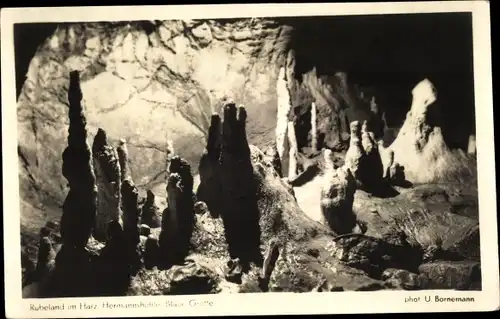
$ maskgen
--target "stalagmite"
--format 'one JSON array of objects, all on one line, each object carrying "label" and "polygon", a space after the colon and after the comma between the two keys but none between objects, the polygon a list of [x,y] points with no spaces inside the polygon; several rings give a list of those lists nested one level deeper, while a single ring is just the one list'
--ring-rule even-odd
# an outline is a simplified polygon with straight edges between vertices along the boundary
[{"label": "stalagmite", "polygon": [[294,122],[290,121],[288,123],[287,135],[289,144],[289,160],[288,175],[288,179],[292,179],[295,178],[298,172],[297,169],[297,165],[298,149],[295,131]]},{"label": "stalagmite", "polygon": [[265,152],[266,160],[270,162],[280,177],[283,177],[282,170],[281,160],[280,158],[275,144],[273,144],[273,145],[267,148]]},{"label": "stalagmite", "polygon": [[70,122],[69,126],[68,145],[63,154],[63,165],[62,169],[64,177],[68,180],[69,186],[69,191],[63,206],[63,214],[61,218],[61,234],[65,247],[79,250],[83,250],[87,243],[92,230],[95,224],[97,200],[97,188],[95,182],[95,177],[92,165],[91,151],[86,141],[87,137],[86,122],[81,103],[82,95],[80,88],[79,72],[74,71],[70,73],[70,84],[68,93],[69,109],[69,118]]},{"label": "stalagmite", "polygon": [[317,152],[318,151],[317,146],[317,113],[316,104],[312,101],[311,108],[311,137],[312,135],[311,147],[313,152]]},{"label": "stalagmite", "polygon": [[330,229],[338,235],[344,234],[352,232],[356,224],[356,216],[352,210],[354,199],[354,195],[356,191],[356,181],[349,168],[344,166],[334,170],[330,169],[325,172],[324,184],[321,190],[321,199],[320,203],[323,221],[324,224],[328,225]]},{"label": "stalagmite", "polygon": [[121,181],[121,174],[117,151],[112,146],[108,144],[106,132],[99,128],[94,140],[92,148],[93,154],[93,160],[98,190],[98,199],[96,224],[93,233],[94,238],[102,241],[106,240],[108,223],[112,220],[119,221],[121,212],[120,206],[121,200],[121,193],[120,189]]},{"label": "stalagmite", "polygon": [[384,169],[382,161],[381,155],[378,149],[378,145],[376,141],[373,132],[368,131],[368,125],[367,121],[364,121],[362,127],[362,133],[361,137],[362,143],[366,158],[363,163],[363,167],[362,168],[363,172],[362,176],[363,178],[362,183],[370,187],[375,188],[380,187],[384,173]]},{"label": "stalagmite", "polygon": [[467,152],[468,154],[472,154],[475,155],[476,153],[476,138],[474,134],[470,135],[469,138]]},{"label": "stalagmite", "polygon": [[363,173],[361,168],[366,157],[366,154],[362,145],[361,136],[360,124],[357,120],[350,123],[350,143],[349,148],[345,156],[345,162],[344,166],[350,170],[355,179],[359,182],[363,180]]},{"label": "stalagmite", "polygon": [[220,161],[220,175],[222,198],[221,216],[224,224],[225,234],[231,259],[239,258],[243,264],[247,265],[251,262],[262,262],[259,248],[260,242],[258,219],[259,215],[257,205],[256,190],[249,146],[245,135],[246,113],[244,107],[236,108],[235,103],[228,103],[223,107],[224,114],[222,126],[222,147]]},{"label": "stalagmite", "polygon": [[175,155],[171,160],[169,170],[166,189],[168,195],[167,198],[168,205],[162,214],[161,231],[159,239],[159,243],[161,258],[165,267],[174,264],[181,263],[188,254],[190,242],[194,227],[195,219],[193,189],[193,179],[190,166],[185,160]]},{"label": "stalagmite", "polygon": [[279,155],[281,160],[283,161],[283,157],[286,156],[285,151],[285,141],[287,138],[287,131],[289,119],[289,115],[291,108],[291,101],[286,79],[285,68],[281,68],[279,72],[277,83],[277,88],[278,104],[277,111],[276,138],[276,143]]},{"label": "stalagmite", "polygon": [[121,172],[121,180],[123,181],[127,179],[133,180],[132,179],[129,166],[129,161],[128,150],[126,142],[123,138],[119,141],[119,145],[117,148],[117,153],[118,155]]},{"label": "stalagmite", "polygon": [[437,91],[435,87],[428,79],[425,79],[418,83],[412,91],[412,102],[410,110],[407,114],[405,121],[398,133],[397,137],[389,147],[394,153],[394,161],[404,167],[405,176],[406,180],[412,183],[427,183],[448,180],[454,180],[463,178],[474,175],[470,171],[470,164],[465,153],[461,151],[451,150],[446,144],[439,123],[431,122],[428,115],[430,108],[439,107],[434,103],[437,99]]},{"label": "stalagmite", "polygon": [[336,168],[333,159],[333,152],[329,149],[325,149],[323,150],[323,154],[325,165],[325,172],[331,172],[335,171]]}]

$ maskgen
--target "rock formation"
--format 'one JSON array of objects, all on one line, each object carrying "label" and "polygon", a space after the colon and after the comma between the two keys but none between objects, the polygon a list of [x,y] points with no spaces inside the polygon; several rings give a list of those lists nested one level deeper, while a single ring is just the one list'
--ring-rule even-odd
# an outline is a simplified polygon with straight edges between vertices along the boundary
[{"label": "rock formation", "polygon": [[317,144],[318,140],[317,131],[317,111],[316,104],[312,101],[311,108],[311,144],[312,152],[317,152],[318,150]]},{"label": "rock formation", "polygon": [[274,145],[267,148],[265,153],[266,157],[266,160],[271,162],[272,163],[274,168],[280,177],[283,177],[282,170],[281,160],[277,149],[275,144],[272,144]]},{"label": "rock formation", "polygon": [[122,196],[123,218],[123,239],[127,248],[128,258],[128,264],[132,273],[136,272],[140,264],[140,258],[141,258],[139,249],[140,239],[140,231],[139,226],[140,210],[138,206],[138,192],[137,188],[131,180],[125,179],[122,183],[121,190]]},{"label": "rock formation", "polygon": [[161,231],[159,239],[159,244],[161,257],[161,262],[167,267],[173,264],[181,263],[187,255],[190,247],[190,242],[193,230],[195,220],[194,213],[193,176],[192,178],[189,163],[175,155],[171,160],[170,165],[166,188],[168,205],[163,212],[162,217]]},{"label": "rock formation", "polygon": [[35,281],[42,279],[49,274],[54,267],[55,258],[56,254],[53,248],[49,233],[45,227],[43,227],[40,232],[40,237],[38,249],[38,259],[36,265],[34,276]]},{"label": "rock formation", "polygon": [[142,208],[141,219],[141,223],[147,225],[152,228],[156,228],[161,226],[161,212],[155,202],[155,194],[151,190],[147,190],[146,200]]},{"label": "rock formation", "polygon": [[412,92],[412,102],[410,111],[407,113],[407,117],[396,138],[389,148],[394,151],[394,161],[404,167],[405,175],[407,180],[413,183],[427,183],[454,179],[456,175],[460,179],[474,174],[469,171],[470,161],[465,153],[458,150],[452,151],[446,144],[440,127],[430,121],[431,108],[433,108],[437,99],[437,90],[430,80],[424,79],[416,85]]},{"label": "rock formation", "polygon": [[211,117],[211,123],[208,134],[208,138],[206,147],[201,157],[198,169],[200,176],[200,184],[197,190],[197,199],[206,203],[212,216],[217,219],[220,211],[221,187],[219,168],[219,160],[221,149],[221,133],[221,120],[218,114],[213,114]]},{"label": "rock formation", "polygon": [[120,221],[121,215],[121,193],[120,189],[121,183],[121,176],[120,165],[115,148],[108,144],[106,132],[103,129],[99,128],[93,142],[92,149],[94,167],[98,189],[97,212],[96,224],[93,231],[94,238],[101,241],[105,241],[106,237],[108,223],[112,220]]},{"label": "rock formation", "polygon": [[331,169],[331,164],[328,164],[329,168],[327,172],[325,172],[324,183],[321,190],[321,200],[320,205],[324,223],[334,232],[338,235],[352,232],[356,224],[356,217],[352,210],[352,207],[356,190],[356,182],[353,175],[348,167],[342,167],[335,170]]},{"label": "rock formation", "polygon": [[63,214],[61,218],[61,235],[63,239],[65,247],[79,249],[83,249],[87,243],[96,219],[97,189],[95,182],[95,177],[91,160],[91,152],[86,141],[87,137],[86,122],[81,103],[82,96],[78,72],[74,71],[70,73],[70,84],[68,93],[70,126],[69,124],[68,146],[63,153],[63,164],[62,171],[69,184],[69,191],[63,206]]},{"label": "rock formation", "polygon": [[470,154],[475,155],[476,153],[476,138],[474,134],[472,134],[469,136],[469,140],[467,149],[467,153]]},{"label": "rock formation", "polygon": [[[109,296],[124,294],[128,286],[131,274],[133,274],[131,260],[133,248],[130,247],[131,245],[130,235],[126,233],[120,221],[116,220],[111,220],[108,225],[107,230],[107,241],[99,256],[98,272],[99,284],[102,295]],[[124,214],[124,222],[129,222]],[[125,187],[130,186],[127,182]]]},{"label": "rock formation", "polygon": [[262,271],[260,279],[261,278],[260,287],[263,291],[267,291],[269,289],[268,285],[280,253],[279,249],[280,249],[278,242],[274,239],[272,239],[269,244],[267,252],[265,254]]},{"label": "rock formation", "polygon": [[146,269],[151,269],[154,267],[159,265],[160,259],[159,261],[160,255],[160,250],[158,238],[152,235],[149,235],[147,239],[145,244],[144,259],[144,264]]},{"label": "rock formation", "polygon": [[120,167],[121,173],[121,180],[123,181],[127,179],[132,180],[132,179],[129,166],[129,161],[128,150],[126,142],[124,139],[120,139],[119,144],[117,148],[117,152],[119,160]]},{"label": "rock formation", "polygon": [[288,138],[288,130],[289,114],[291,110],[291,104],[290,95],[288,89],[285,68],[282,67],[279,72],[276,90],[277,90],[278,102],[276,121],[276,127],[275,131],[276,141],[277,148],[280,159],[283,161],[284,156],[286,156],[285,151],[286,147],[285,146],[286,141]]},{"label": "rock formation", "polygon": [[[95,183],[95,177],[92,165],[92,158],[91,151],[87,143],[86,121],[81,103],[82,96],[78,71],[71,71],[70,76],[70,82],[68,91],[69,113],[69,126],[68,145],[63,154],[63,165],[62,170],[63,176],[68,180],[69,191],[63,206],[63,212],[60,223],[60,231],[63,243],[56,257],[56,269],[53,292],[63,296],[88,293],[88,281],[90,257],[85,249],[96,221],[97,197],[97,187]],[[80,276],[73,276],[76,271]]]},{"label": "rock formation", "polygon": [[378,149],[378,145],[375,139],[375,136],[373,132],[368,131],[368,125],[367,121],[364,121],[362,126],[361,135],[362,146],[364,150],[365,154],[365,158],[363,162],[363,167],[361,168],[363,172],[362,177],[365,179],[361,182],[372,189],[380,187],[383,177],[384,169],[380,153]]},{"label": "rock formation", "polygon": [[295,131],[294,121],[288,121],[287,135],[289,148],[288,161],[288,173],[287,178],[292,179],[296,177],[298,172],[298,165],[297,161],[298,155],[298,149]]},{"label": "rock formation", "polygon": [[350,123],[350,141],[349,148],[345,156],[345,162],[344,166],[349,169],[359,185],[363,185],[362,184],[364,177],[363,173],[364,162],[366,159],[366,154],[362,144],[361,129],[359,121],[354,121]]},{"label": "rock formation", "polygon": [[244,107],[238,107],[233,103],[226,103],[223,108],[224,113],[221,133],[222,141],[222,147],[219,161],[220,165],[220,175],[222,199],[222,205],[220,213],[224,224],[225,234],[231,258],[238,258],[246,266],[251,262],[261,263],[259,222],[259,214],[256,195],[257,191],[255,182],[253,178],[253,170],[250,151],[246,136],[246,111]]}]

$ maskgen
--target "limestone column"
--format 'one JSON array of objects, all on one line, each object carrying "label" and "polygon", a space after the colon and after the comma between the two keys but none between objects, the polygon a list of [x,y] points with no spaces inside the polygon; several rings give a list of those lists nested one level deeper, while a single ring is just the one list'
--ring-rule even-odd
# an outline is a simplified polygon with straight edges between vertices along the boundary
[{"label": "limestone column", "polygon": [[311,147],[313,152],[317,152],[317,111],[316,106],[314,102],[312,102],[311,107],[311,137],[312,135]]}]

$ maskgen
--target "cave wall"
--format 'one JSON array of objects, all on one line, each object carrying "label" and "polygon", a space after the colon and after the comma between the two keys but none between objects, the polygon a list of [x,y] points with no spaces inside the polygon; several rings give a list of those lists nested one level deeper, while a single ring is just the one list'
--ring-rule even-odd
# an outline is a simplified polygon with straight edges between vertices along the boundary
[{"label": "cave wall", "polygon": [[[443,133],[451,146],[466,147],[468,136],[474,132],[474,113],[471,15],[464,13],[447,14],[422,14],[387,16],[302,17],[265,19],[236,19],[197,21],[148,21],[108,23],[83,23],[54,25],[22,24],[15,26],[16,52],[16,74],[20,88],[18,101],[19,153],[22,158],[21,193],[44,192],[59,200],[64,198],[66,190],[61,171],[61,155],[66,142],[67,120],[66,94],[69,70],[76,69],[82,70],[82,87],[91,140],[99,126],[105,130],[113,143],[124,137],[129,143],[132,174],[138,185],[164,190],[162,174],[167,140],[172,138],[176,152],[188,160],[195,170],[203,147],[209,114],[217,109],[222,99],[229,97],[246,106],[251,120],[247,127],[250,142],[262,148],[273,143],[276,118],[276,80],[280,66],[286,66],[288,79],[300,146],[308,146],[308,114],[311,102],[315,101],[318,108],[320,146],[341,146],[348,138],[348,121],[370,119],[369,102],[372,95],[385,113],[388,126],[396,130],[403,122],[411,102],[411,89],[426,76],[436,85],[443,118]],[[26,40],[31,32],[37,36]]]}]

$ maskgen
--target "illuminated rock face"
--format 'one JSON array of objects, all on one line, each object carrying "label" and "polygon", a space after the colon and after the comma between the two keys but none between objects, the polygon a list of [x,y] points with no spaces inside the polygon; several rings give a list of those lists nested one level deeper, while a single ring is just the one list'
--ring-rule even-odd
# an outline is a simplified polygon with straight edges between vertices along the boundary
[{"label": "illuminated rock face", "polygon": [[103,129],[98,129],[92,148],[93,150],[93,160],[98,190],[98,200],[96,224],[93,233],[93,237],[103,242],[106,238],[108,223],[112,220],[121,221],[121,193],[120,189],[121,181],[121,172],[118,154],[113,146],[109,145],[107,138],[106,133]]}]

